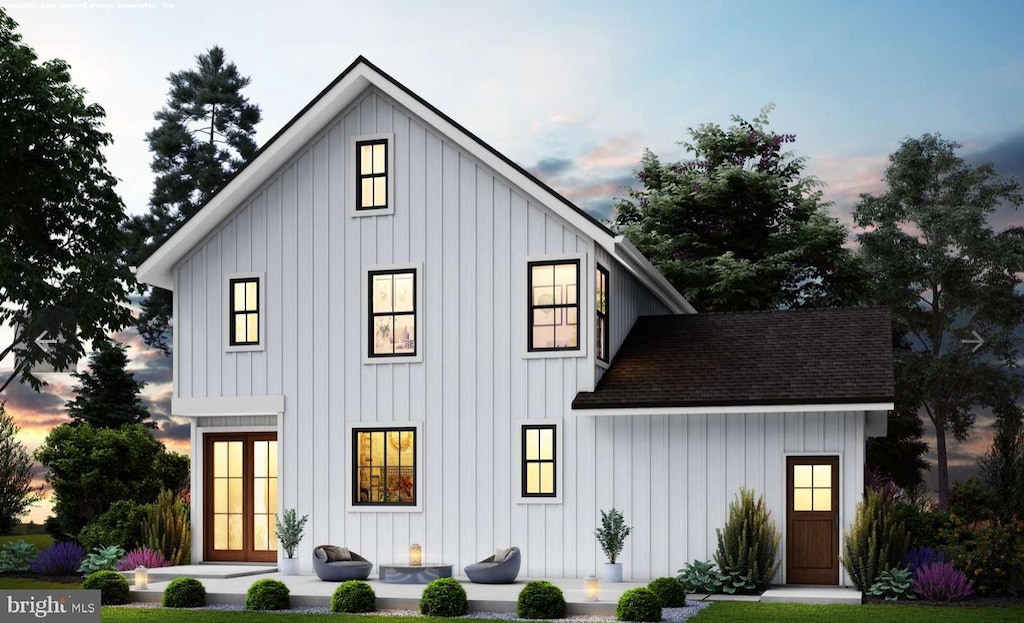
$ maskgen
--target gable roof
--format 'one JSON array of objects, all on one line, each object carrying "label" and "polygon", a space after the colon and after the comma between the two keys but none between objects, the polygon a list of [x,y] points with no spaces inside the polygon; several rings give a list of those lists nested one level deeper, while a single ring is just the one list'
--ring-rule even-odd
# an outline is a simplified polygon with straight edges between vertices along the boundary
[{"label": "gable roof", "polygon": [[894,396],[890,311],[886,308],[845,308],[639,317],[608,369],[593,392],[580,392],[573,401],[573,409],[633,409],[637,408],[852,404],[892,403]]},{"label": "gable roof", "polygon": [[653,292],[674,313],[694,313],[694,309],[624,236],[617,235],[603,224],[378,68],[362,56],[361,55],[265,144],[250,161],[242,167],[190,218],[181,224],[173,234],[137,268],[137,278],[141,282],[173,290],[173,268],[193,248],[227,218],[271,176],[372,85],[422,119],[434,129],[493,169],[535,200],[593,239]]}]

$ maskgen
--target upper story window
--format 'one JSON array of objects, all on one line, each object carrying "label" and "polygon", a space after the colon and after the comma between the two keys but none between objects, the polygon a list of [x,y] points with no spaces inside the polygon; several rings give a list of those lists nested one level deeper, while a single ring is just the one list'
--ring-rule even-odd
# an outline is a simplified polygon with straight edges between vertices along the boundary
[{"label": "upper story window", "polygon": [[595,354],[600,361],[608,362],[610,346],[608,315],[608,284],[609,272],[598,263],[596,270],[595,279],[595,307],[596,311],[595,332]]},{"label": "upper story window", "polygon": [[265,293],[263,292],[262,275],[249,273],[226,275],[227,297],[226,331],[227,337],[227,351],[263,350],[264,345],[264,324],[263,311],[265,307]]},{"label": "upper story window", "polygon": [[528,287],[529,296],[528,313],[529,338],[528,351],[539,351],[580,350],[579,311],[579,293],[580,260],[547,261],[529,262]]},{"label": "upper story window", "polygon": [[417,270],[412,268],[405,269],[372,270],[368,273],[369,311],[368,356],[372,358],[381,357],[413,357],[417,355],[417,333],[416,329],[417,303]]},{"label": "upper story window", "polygon": [[415,506],[417,502],[417,430],[415,426],[353,429],[353,464],[352,468],[353,488],[352,506]]},{"label": "upper story window", "polygon": [[358,168],[358,179],[356,187],[357,197],[356,210],[386,209],[388,205],[388,197],[387,178],[389,173],[387,163],[388,140],[384,139],[357,142]]},{"label": "upper story window", "polygon": [[376,133],[353,136],[350,140],[350,154],[348,179],[352,190],[348,194],[349,213],[353,216],[371,216],[393,214],[395,200],[394,191],[395,187],[394,172],[395,168],[394,137],[393,133]]}]

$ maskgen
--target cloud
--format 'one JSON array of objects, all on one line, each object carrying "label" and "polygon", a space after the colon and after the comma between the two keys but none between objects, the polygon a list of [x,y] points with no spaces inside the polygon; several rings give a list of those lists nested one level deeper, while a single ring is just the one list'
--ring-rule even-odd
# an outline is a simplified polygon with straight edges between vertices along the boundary
[{"label": "cloud", "polygon": [[[968,164],[977,165],[991,161],[998,174],[1005,176],[1013,176],[1020,180],[1024,180],[1024,133],[1013,135],[990,146],[968,154],[964,158]],[[1008,204],[1002,204],[989,218],[989,222],[994,228],[1001,229],[1009,227],[1020,226],[1024,221],[1024,216],[1018,208]]]},{"label": "cloud", "polygon": [[570,170],[573,166],[573,161],[570,159],[547,157],[538,161],[530,171],[541,177],[552,176],[558,176]]},{"label": "cloud", "polygon": [[173,420],[169,420],[161,423],[157,438],[166,443],[175,441],[180,442],[190,442],[191,425],[188,423],[181,423]]},{"label": "cloud", "polygon": [[639,165],[643,153],[643,149],[636,136],[630,135],[608,137],[581,155],[577,161],[579,167],[583,169],[619,169],[627,167],[631,170]]}]

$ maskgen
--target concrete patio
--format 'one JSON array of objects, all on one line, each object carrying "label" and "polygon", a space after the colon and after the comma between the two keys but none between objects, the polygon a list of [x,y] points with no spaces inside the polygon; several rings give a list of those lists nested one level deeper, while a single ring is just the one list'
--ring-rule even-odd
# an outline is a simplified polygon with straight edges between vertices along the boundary
[{"label": "concrete patio", "polygon": [[[143,590],[132,587],[131,600],[137,602],[159,602],[168,582],[177,577],[193,577],[201,580],[207,591],[207,603],[212,604],[244,604],[247,589],[256,579],[271,578],[283,581],[290,589],[293,605],[297,607],[327,607],[338,583],[322,581],[311,572],[289,577],[278,573],[276,566],[203,564],[149,570],[149,587]],[[622,593],[631,588],[646,586],[647,582],[601,583],[599,602],[586,601],[584,579],[568,578],[519,578],[515,584],[495,585],[476,584],[461,576],[456,576],[466,590],[470,612],[514,612],[518,594],[529,580],[546,579],[560,587],[566,599],[569,614],[614,616],[617,602]],[[687,598],[696,601],[751,601],[823,604],[839,603],[861,604],[861,592],[839,587],[772,587],[761,596],[691,595]],[[424,585],[394,584],[378,582],[376,568],[368,581],[376,593],[378,608],[382,610],[417,610]],[[130,571],[127,575],[131,583],[132,577]]]}]

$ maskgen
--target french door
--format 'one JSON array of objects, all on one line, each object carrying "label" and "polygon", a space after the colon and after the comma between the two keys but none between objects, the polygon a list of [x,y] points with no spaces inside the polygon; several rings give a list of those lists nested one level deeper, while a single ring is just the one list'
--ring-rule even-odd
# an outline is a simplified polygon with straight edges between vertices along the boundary
[{"label": "french door", "polygon": [[204,434],[204,560],[213,561],[276,562],[278,545],[275,527],[277,507],[278,462],[276,432]]}]

